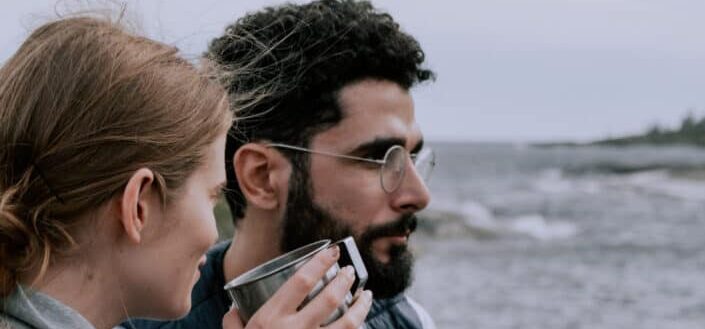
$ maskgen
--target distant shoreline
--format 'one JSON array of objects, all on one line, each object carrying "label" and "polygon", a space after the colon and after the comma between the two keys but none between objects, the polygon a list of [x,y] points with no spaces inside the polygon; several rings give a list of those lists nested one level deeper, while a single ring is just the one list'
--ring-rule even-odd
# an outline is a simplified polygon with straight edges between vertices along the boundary
[{"label": "distant shoreline", "polygon": [[[579,147],[602,146],[624,147],[633,146],[657,146],[672,147],[676,146],[695,147],[701,148],[705,147],[705,140],[693,140],[685,138],[675,137],[671,138],[655,139],[643,136],[632,136],[626,137],[600,140],[589,142],[547,142],[529,143],[527,144],[533,147],[545,148],[558,147]],[[705,138],[705,131],[704,133],[703,138]]]},{"label": "distant shoreline", "polygon": [[568,146],[629,146],[638,145],[661,146],[684,146],[705,147],[705,118],[697,119],[690,112],[682,121],[679,128],[675,129],[666,129],[659,126],[655,125],[642,134],[612,138],[608,138],[584,143],[562,142],[536,143],[530,145],[534,146],[543,147]]}]

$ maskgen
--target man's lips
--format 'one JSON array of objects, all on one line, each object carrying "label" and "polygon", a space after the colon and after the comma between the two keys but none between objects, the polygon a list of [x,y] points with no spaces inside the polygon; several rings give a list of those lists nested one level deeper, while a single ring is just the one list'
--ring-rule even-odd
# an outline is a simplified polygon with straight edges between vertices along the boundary
[{"label": "man's lips", "polygon": [[408,236],[405,235],[401,236],[391,236],[387,238],[390,239],[392,243],[397,244],[403,244],[407,242],[408,238]]},{"label": "man's lips", "polygon": [[372,241],[377,240],[380,238],[389,237],[408,237],[411,233],[415,231],[417,224],[417,220],[415,216],[411,215],[409,216],[405,216],[395,221],[384,224],[371,228],[362,236],[362,240]]},{"label": "man's lips", "polygon": [[371,246],[371,250],[376,259],[380,262],[385,263],[389,262],[395,249],[400,247],[404,247],[408,242],[408,237],[412,232],[408,230],[403,233],[399,234],[389,234],[377,237],[372,241]]},{"label": "man's lips", "polygon": [[397,244],[403,244],[407,242],[408,238],[411,233],[411,231],[407,230],[407,231],[401,234],[396,235],[392,235],[382,236],[377,239],[387,239],[391,242]]}]

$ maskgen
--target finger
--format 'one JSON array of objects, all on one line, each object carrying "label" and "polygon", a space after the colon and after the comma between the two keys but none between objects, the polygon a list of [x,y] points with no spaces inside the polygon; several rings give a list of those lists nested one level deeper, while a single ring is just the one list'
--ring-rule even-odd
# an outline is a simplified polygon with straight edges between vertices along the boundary
[{"label": "finger", "polygon": [[232,308],[229,312],[227,312],[223,318],[222,325],[223,329],[242,329],[243,327],[242,321],[240,318],[236,308]]},{"label": "finger", "polygon": [[338,260],[340,252],[338,246],[334,246],[324,251],[318,253],[298,270],[270,299],[271,305],[281,305],[284,311],[294,313],[307,296],[313,289],[330,267]]},{"label": "finger", "polygon": [[361,293],[345,314],[327,327],[333,329],[351,329],[360,328],[363,324],[372,304],[372,293],[368,290]]},{"label": "finger", "polygon": [[345,299],[355,279],[354,268],[351,266],[347,266],[340,270],[334,279],[310,302],[306,305],[302,311],[302,313],[312,319],[318,320],[317,324],[323,323],[336,309],[339,306],[345,302]]}]

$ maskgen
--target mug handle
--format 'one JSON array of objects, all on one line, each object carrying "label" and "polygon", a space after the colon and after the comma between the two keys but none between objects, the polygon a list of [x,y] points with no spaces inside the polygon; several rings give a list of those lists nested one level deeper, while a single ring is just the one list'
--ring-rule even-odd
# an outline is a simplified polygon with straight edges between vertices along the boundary
[{"label": "mug handle", "polygon": [[349,236],[336,242],[332,245],[338,245],[341,250],[338,262],[341,268],[348,265],[352,265],[356,273],[355,281],[350,290],[353,296],[359,289],[363,289],[368,278],[368,273],[365,266],[358,249],[352,237]]}]

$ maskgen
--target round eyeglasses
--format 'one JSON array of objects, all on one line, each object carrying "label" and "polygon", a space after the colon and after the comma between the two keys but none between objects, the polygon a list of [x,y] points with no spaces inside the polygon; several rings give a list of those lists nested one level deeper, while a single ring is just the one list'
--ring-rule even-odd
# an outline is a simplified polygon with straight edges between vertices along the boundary
[{"label": "round eyeglasses", "polygon": [[386,193],[391,193],[397,190],[402,183],[406,173],[407,163],[406,164],[407,155],[412,161],[417,173],[427,185],[435,164],[435,155],[431,148],[425,147],[417,153],[410,154],[403,146],[399,145],[392,146],[387,150],[383,159],[375,159],[346,155],[314,150],[286,144],[275,143],[267,144],[269,147],[280,148],[346,159],[366,162],[380,164],[380,182],[383,189]]}]

